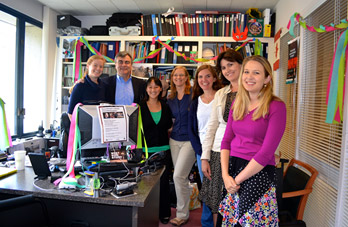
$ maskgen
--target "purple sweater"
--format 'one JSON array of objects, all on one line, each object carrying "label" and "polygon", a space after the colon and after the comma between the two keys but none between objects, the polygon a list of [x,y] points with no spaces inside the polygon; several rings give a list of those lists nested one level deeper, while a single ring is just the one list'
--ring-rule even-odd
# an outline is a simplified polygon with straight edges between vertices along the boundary
[{"label": "purple sweater", "polygon": [[226,129],[221,145],[221,149],[225,149],[230,150],[230,156],[238,157],[250,161],[252,158],[262,166],[271,165],[275,165],[275,159],[274,154],[279,144],[284,132],[286,123],[286,107],[284,103],[280,101],[273,101],[270,103],[269,114],[264,118],[260,118],[255,121],[252,120],[252,115],[254,111],[252,111],[242,120],[234,121],[232,115],[234,111],[230,111]]}]

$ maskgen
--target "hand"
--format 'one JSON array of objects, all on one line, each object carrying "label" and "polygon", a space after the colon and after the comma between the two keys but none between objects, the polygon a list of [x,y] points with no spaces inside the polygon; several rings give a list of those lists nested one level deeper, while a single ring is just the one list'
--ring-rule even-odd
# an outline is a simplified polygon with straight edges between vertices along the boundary
[{"label": "hand", "polygon": [[202,164],[202,171],[205,177],[207,177],[210,181],[211,179],[211,172],[210,165],[208,161],[209,160],[203,159],[201,160]]},{"label": "hand", "polygon": [[279,155],[275,154],[275,166],[277,166],[280,161],[281,157],[281,152],[279,152]]},{"label": "hand", "polygon": [[84,83],[84,77],[80,79],[75,82],[75,85],[79,83]]},{"label": "hand", "polygon": [[234,194],[235,193],[239,190],[240,186],[241,185],[237,184],[235,180],[230,176],[225,176],[227,177],[223,177],[224,184],[226,189],[228,193]]}]

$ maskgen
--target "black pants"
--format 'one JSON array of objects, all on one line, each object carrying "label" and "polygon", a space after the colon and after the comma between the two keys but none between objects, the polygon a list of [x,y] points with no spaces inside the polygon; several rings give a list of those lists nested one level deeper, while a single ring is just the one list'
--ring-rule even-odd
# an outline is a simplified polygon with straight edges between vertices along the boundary
[{"label": "black pants", "polygon": [[161,218],[170,217],[171,215],[170,196],[169,177],[173,167],[172,160],[170,152],[170,150],[166,150],[168,151],[162,151],[166,153],[165,154],[164,159],[160,162],[165,166],[165,170],[162,175],[160,179],[160,196],[159,213],[159,217]]}]

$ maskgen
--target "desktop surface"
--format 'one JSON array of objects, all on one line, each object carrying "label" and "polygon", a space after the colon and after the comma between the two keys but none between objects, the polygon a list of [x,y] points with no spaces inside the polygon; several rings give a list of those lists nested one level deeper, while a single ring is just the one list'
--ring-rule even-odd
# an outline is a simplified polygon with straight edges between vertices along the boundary
[{"label": "desktop surface", "polygon": [[[136,195],[117,199],[111,195],[107,195],[106,197],[93,198],[84,195],[83,191],[60,190],[55,188],[50,179],[40,180],[36,182],[40,187],[46,190],[40,190],[33,185],[35,174],[31,167],[26,167],[24,171],[19,171],[16,173],[0,179],[0,193],[16,195],[23,195],[32,194],[37,197],[44,198],[64,200],[93,203],[113,205],[129,206],[144,207],[148,196],[153,188],[158,183],[163,169],[158,170],[150,175],[142,176],[140,181],[135,189]],[[61,173],[55,173],[56,176]]]}]

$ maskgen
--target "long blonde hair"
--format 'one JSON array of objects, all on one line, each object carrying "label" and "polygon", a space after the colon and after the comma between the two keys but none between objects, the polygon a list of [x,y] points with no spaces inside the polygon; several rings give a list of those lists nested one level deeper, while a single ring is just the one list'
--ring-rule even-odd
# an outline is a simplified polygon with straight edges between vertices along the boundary
[{"label": "long blonde hair", "polygon": [[248,112],[248,107],[250,103],[250,97],[248,91],[244,87],[242,83],[242,75],[244,71],[245,65],[250,61],[254,61],[259,62],[263,66],[265,73],[265,77],[270,76],[270,80],[261,90],[258,96],[259,101],[260,105],[254,112],[252,118],[254,121],[262,117],[264,118],[269,112],[269,106],[272,100],[281,100],[273,94],[273,77],[272,68],[270,64],[266,58],[259,56],[250,56],[245,58],[242,65],[241,74],[238,81],[239,86],[236,98],[234,103],[232,107],[233,111],[233,120],[242,120]]},{"label": "long blonde hair", "polygon": [[173,81],[173,77],[175,73],[178,69],[183,69],[185,74],[185,76],[187,79],[185,83],[185,87],[184,94],[190,94],[191,90],[190,78],[189,74],[187,70],[184,66],[176,66],[173,70],[170,77],[171,78],[170,80],[171,88],[170,86],[171,91],[168,97],[168,99],[174,99],[177,95],[177,90],[176,86]]},{"label": "long blonde hair", "polygon": [[[98,60],[102,60],[103,62],[103,67],[106,61],[107,60],[103,59],[105,58],[99,55],[92,55],[94,56],[89,57],[86,63],[87,66],[88,64],[88,66],[92,64],[94,62],[92,61]],[[88,68],[86,66],[83,76],[84,79],[87,75],[88,73]],[[75,82],[74,84],[69,90],[69,94],[71,94],[76,84]]]}]

